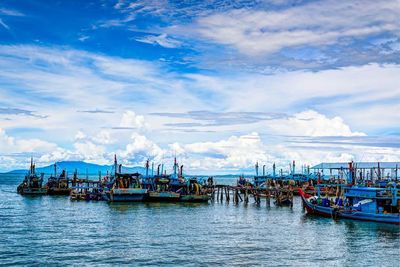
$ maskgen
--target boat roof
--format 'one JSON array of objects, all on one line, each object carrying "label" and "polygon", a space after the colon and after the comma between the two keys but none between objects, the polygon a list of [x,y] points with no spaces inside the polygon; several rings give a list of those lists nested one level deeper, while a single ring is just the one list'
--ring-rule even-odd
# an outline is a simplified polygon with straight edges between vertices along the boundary
[{"label": "boat roof", "polygon": [[[337,170],[344,169],[348,169],[349,167],[349,163],[347,162],[343,162],[339,163],[321,163],[310,168],[313,169],[339,169]],[[353,166],[358,169],[365,169],[378,168],[378,162],[353,162]],[[393,169],[400,168],[400,162],[379,162],[379,167],[382,168],[389,169]]]}]

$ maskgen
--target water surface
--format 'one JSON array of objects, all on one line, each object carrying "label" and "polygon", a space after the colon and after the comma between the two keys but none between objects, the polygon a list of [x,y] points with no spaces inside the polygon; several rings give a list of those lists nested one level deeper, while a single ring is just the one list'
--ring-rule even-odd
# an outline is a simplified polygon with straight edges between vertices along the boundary
[{"label": "water surface", "polygon": [[[23,177],[0,174],[0,265],[78,265],[82,264],[103,265],[127,264],[134,265],[184,265],[191,266],[218,265],[311,266],[367,266],[399,266],[400,256],[400,228],[396,226],[365,222],[339,221],[323,218],[306,216],[302,211],[300,198],[296,198],[293,209],[274,206],[272,202],[269,208],[264,201],[258,206],[251,201],[248,205],[242,203],[238,205],[216,202],[208,204],[111,203],[103,202],[72,202],[66,197],[43,196],[39,197],[27,197],[16,194],[16,187]],[[232,183],[232,179],[218,179],[220,183]]]}]

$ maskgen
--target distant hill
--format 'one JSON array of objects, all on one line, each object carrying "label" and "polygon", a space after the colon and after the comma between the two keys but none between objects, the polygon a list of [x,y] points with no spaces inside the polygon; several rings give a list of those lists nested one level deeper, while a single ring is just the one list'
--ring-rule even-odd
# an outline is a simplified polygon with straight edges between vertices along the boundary
[{"label": "distant hill", "polygon": [[[86,172],[91,175],[96,174],[101,170],[102,175],[106,174],[107,172],[112,170],[113,165],[100,165],[91,163],[87,163],[82,161],[62,161],[57,163],[57,174],[62,173],[60,172],[65,169],[70,176],[76,170],[81,176],[86,174]],[[145,175],[146,169],[143,167],[126,167],[122,166],[122,172],[132,173],[137,172]],[[50,174],[54,173],[54,164],[48,166],[35,168],[38,173]],[[28,170],[27,168],[22,170],[14,170],[7,173],[11,174],[25,174]]]}]

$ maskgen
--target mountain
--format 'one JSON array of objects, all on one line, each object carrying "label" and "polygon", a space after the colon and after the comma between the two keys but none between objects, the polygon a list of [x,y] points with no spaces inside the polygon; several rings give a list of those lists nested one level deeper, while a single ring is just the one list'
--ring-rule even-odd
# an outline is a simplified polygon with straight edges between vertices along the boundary
[{"label": "mountain", "polygon": [[[82,161],[62,161],[57,163],[57,174],[61,173],[62,170],[66,170],[69,175],[72,175],[76,168],[79,176],[85,175],[87,173],[92,175],[97,174],[101,171],[102,175],[106,175],[107,171],[111,172],[114,165],[100,165],[91,163],[87,163]],[[138,166],[136,167],[124,167],[123,165],[122,170],[123,173],[132,173],[137,172],[145,175],[146,169],[143,167]],[[50,174],[54,173],[54,164],[48,166],[42,167],[37,167],[36,169],[37,173],[41,173]],[[23,170],[14,170],[7,173],[11,174],[25,174],[29,169],[25,169]]]}]

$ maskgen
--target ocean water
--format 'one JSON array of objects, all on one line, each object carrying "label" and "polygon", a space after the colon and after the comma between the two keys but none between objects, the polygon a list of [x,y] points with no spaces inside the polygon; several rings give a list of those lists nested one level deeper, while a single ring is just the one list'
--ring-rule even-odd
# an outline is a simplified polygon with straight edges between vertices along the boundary
[{"label": "ocean water", "polygon": [[[112,203],[102,202],[72,202],[66,197],[56,197],[52,196],[32,197],[21,196],[16,193],[16,187],[23,177],[0,174],[0,264],[5,266],[14,265],[58,266],[71,265],[112,265],[193,266],[221,265],[226,266],[244,265],[271,266],[400,266],[400,228],[396,226],[365,222],[346,221],[307,216],[302,211],[300,198],[296,198],[293,209],[286,207],[276,207],[272,202],[269,208],[264,201],[259,206],[250,201],[249,205],[241,204],[211,202],[207,204]],[[220,183],[233,183],[233,179],[216,179]]]}]

